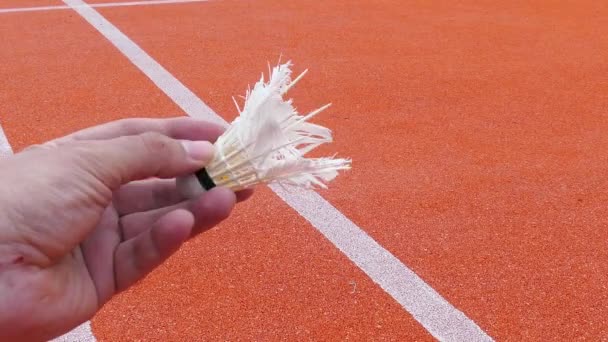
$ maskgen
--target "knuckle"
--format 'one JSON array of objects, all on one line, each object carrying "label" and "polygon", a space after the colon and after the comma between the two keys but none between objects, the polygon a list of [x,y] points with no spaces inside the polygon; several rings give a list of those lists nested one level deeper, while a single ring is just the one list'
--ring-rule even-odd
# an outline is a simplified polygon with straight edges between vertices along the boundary
[{"label": "knuckle", "polygon": [[118,131],[122,132],[123,135],[132,135],[136,133],[137,129],[137,122],[135,119],[131,118],[126,118],[128,119],[120,119],[115,122]]},{"label": "knuckle", "polygon": [[146,132],[139,136],[144,147],[149,153],[154,154],[165,154],[171,151],[173,145],[171,139],[159,133],[153,132]]}]

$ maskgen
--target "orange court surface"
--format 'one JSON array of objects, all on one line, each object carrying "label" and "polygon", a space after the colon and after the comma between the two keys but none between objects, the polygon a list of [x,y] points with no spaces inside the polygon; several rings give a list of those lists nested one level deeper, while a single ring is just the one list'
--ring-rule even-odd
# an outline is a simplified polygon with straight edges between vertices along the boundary
[{"label": "orange court surface", "polygon": [[0,5],[0,152],[11,153],[88,126],[124,118],[190,116],[230,122],[238,113],[231,98],[244,94],[277,59],[292,60],[295,75],[308,68],[309,72],[288,95],[302,114],[330,101],[333,107],[311,120],[332,129],[335,141],[320,151],[353,159],[353,169],[342,173],[324,190],[287,193],[279,187],[260,186],[249,201],[239,204],[227,221],[194,239],[137,285],[113,299],[90,321],[57,340],[78,341],[608,341],[608,2],[595,0],[312,1],[246,0],[151,0],[147,1],[1,0]]}]

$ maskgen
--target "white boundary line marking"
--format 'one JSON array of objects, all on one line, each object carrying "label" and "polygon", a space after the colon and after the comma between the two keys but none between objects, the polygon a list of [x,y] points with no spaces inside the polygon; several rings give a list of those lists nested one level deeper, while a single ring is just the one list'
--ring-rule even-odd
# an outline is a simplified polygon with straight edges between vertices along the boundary
[{"label": "white boundary line marking", "polygon": [[61,336],[54,339],[49,342],[97,342],[94,336],[90,325],[90,321],[87,321],[71,331]]},{"label": "white boundary line marking", "polygon": [[0,126],[0,158],[11,155],[13,151],[2,128],[1,124]]},{"label": "white boundary line marking", "polygon": [[[289,193],[276,186],[270,186],[275,192],[302,216],[306,219],[370,277],[376,283],[389,294],[411,314],[433,336],[442,341],[494,341],[479,326],[443,298],[411,270],[314,191],[299,191]],[[201,100],[116,27],[95,10],[80,0],[62,0],[95,28],[190,116],[207,119],[226,125],[226,121],[216,114]]]},{"label": "white boundary line marking", "polygon": [[46,6],[30,7],[12,8],[8,8],[0,9],[0,14],[5,13],[29,12],[40,11],[62,10],[70,9],[70,7],[69,6],[61,5],[57,5],[55,6]]},{"label": "white boundary line marking", "polygon": [[[149,0],[147,1],[140,1],[118,2],[105,3],[91,4],[89,6],[98,8],[107,7],[139,6],[151,5],[174,4],[186,3],[205,2],[210,0]],[[56,5],[52,6],[23,7],[17,8],[10,8],[0,9],[0,14],[5,13],[27,12],[42,11],[64,10],[68,10],[72,8],[72,7],[65,5]]]}]

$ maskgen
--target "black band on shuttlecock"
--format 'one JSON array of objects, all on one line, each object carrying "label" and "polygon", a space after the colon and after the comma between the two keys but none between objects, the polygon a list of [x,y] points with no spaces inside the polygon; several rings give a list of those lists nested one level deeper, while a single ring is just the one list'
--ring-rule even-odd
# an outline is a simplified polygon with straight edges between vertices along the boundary
[{"label": "black band on shuttlecock", "polygon": [[195,173],[196,176],[198,180],[201,185],[205,190],[209,190],[215,187],[216,185],[207,172],[205,168],[203,168]]}]

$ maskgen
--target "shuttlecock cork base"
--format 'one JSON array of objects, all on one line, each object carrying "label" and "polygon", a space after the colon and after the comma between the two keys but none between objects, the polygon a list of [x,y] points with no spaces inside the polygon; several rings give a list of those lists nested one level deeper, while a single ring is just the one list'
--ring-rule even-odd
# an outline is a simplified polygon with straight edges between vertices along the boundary
[{"label": "shuttlecock cork base", "polygon": [[282,98],[291,87],[305,75],[305,71],[292,81],[290,62],[269,69],[269,82],[264,82],[264,75],[246,94],[243,109],[235,102],[239,115],[215,143],[215,155],[211,162],[202,169],[191,175],[177,179],[177,188],[185,197],[192,198],[216,186],[225,187],[235,191],[251,188],[261,183],[274,183],[309,188],[316,186],[327,188],[326,183],[334,179],[340,170],[350,169],[350,159],[318,158],[305,158],[304,155],[320,145],[332,141],[331,131],[327,128],[306,121],[330,106],[326,105],[303,116],[299,115],[292,104],[292,100]]}]

